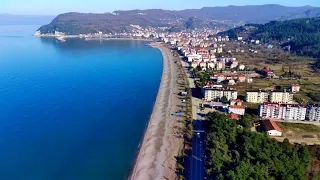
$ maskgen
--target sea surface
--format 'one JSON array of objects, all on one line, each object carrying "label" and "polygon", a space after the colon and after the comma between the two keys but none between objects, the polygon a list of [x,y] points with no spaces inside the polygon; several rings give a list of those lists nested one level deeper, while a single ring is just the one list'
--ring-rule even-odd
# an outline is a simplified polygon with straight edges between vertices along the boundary
[{"label": "sea surface", "polygon": [[146,46],[146,42],[138,41],[88,41],[77,39],[72,39],[62,43],[52,38],[43,39],[31,36],[39,26],[0,26],[0,180],[121,180],[126,178],[134,160],[140,142],[152,111],[160,81],[162,69],[162,57],[159,50]]}]

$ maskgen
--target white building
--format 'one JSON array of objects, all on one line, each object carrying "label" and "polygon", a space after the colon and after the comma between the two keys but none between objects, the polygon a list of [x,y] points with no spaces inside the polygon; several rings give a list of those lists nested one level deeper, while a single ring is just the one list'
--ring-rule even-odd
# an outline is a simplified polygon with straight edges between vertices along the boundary
[{"label": "white building", "polygon": [[239,69],[240,71],[245,70],[245,65],[241,65],[243,64],[239,65]]},{"label": "white building", "polygon": [[207,65],[208,68],[214,69],[215,67],[215,63],[213,62],[208,62]]},{"label": "white building", "polygon": [[297,105],[285,104],[275,103],[265,102],[259,106],[259,113],[260,117],[267,119],[272,119],[293,120],[301,121],[306,119],[306,114],[307,110],[306,107]]},{"label": "white building", "polygon": [[320,122],[320,104],[309,104],[307,107],[307,112],[306,119],[310,121],[313,121]]},{"label": "white building", "polygon": [[282,119],[283,109],[281,105],[282,104],[276,103],[265,102],[259,106],[259,113],[260,117],[264,118],[277,119]]},{"label": "white building", "polygon": [[302,106],[296,105],[292,105],[286,104],[288,105],[283,105],[285,106],[283,111],[283,115],[282,119],[287,120],[297,120],[301,121],[306,119],[306,116],[307,108]]},{"label": "white building", "polygon": [[246,94],[246,102],[253,103],[260,103],[267,102],[269,98],[269,92],[259,91],[247,91]]},{"label": "white building", "polygon": [[233,106],[229,106],[228,111],[230,113],[231,113],[239,115],[244,115],[245,113],[245,106],[241,106],[231,105]]},{"label": "white building", "polygon": [[232,99],[237,99],[237,91],[233,90],[231,90],[220,88],[210,88],[204,87],[203,90],[202,89],[204,95],[205,101],[217,101],[221,100],[221,98],[225,96],[229,102]]},{"label": "white building", "polygon": [[283,103],[288,103],[293,101],[293,94],[288,92],[271,92],[270,95],[270,102]]},{"label": "white building", "polygon": [[221,61],[217,62],[216,70],[220,71],[218,70],[224,70],[225,68],[225,63],[223,62],[219,62]]},{"label": "white building", "polygon": [[202,56],[198,54],[189,54],[191,55],[187,55],[188,61],[189,62],[193,62],[194,59],[202,59]]},{"label": "white building", "polygon": [[298,84],[291,84],[290,89],[292,93],[296,93],[300,91],[300,85]]},{"label": "white building", "polygon": [[282,130],[275,121],[269,120],[264,120],[263,122],[268,135],[271,136],[282,136]]}]

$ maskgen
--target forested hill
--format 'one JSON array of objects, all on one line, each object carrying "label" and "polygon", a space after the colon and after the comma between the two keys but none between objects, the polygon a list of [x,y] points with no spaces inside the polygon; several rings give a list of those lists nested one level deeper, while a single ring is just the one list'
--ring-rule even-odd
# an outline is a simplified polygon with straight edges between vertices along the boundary
[{"label": "forested hill", "polygon": [[232,39],[236,39],[239,35],[249,39],[256,39],[260,40],[265,43],[276,40],[280,42],[284,46],[289,47],[290,45],[290,50],[298,55],[305,55],[315,57],[320,57],[320,17],[316,18],[310,18],[298,19],[283,21],[273,21],[264,25],[255,24],[247,25],[226,31],[218,34],[221,35],[229,35]]},{"label": "forested hill", "polygon": [[41,34],[52,33],[56,30],[68,34],[81,34],[96,33],[100,31],[104,33],[108,33],[121,32],[130,30],[130,24],[139,25],[142,27],[167,27],[171,30],[191,29],[198,28],[207,27],[211,28],[216,27],[232,27],[235,25],[243,25],[247,23],[265,23],[274,20],[283,20],[297,18],[315,17],[320,16],[320,8],[308,6],[298,7],[288,7],[270,4],[272,5],[242,6],[212,7],[207,7],[199,9],[193,9],[177,11],[162,10],[158,9],[122,11],[116,11],[112,13],[97,14],[91,13],[69,13],[58,15],[50,24],[42,26],[39,30],[43,33]]}]

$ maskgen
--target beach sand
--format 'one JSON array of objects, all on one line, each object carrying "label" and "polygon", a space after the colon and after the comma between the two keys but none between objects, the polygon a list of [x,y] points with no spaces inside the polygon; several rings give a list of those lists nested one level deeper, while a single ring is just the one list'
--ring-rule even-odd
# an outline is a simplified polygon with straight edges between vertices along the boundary
[{"label": "beach sand", "polygon": [[178,133],[177,127],[182,127],[183,125],[180,120],[184,117],[175,117],[170,115],[181,109],[182,103],[178,95],[179,89],[178,80],[181,75],[179,75],[179,65],[175,63],[175,60],[170,50],[159,43],[153,43],[151,46],[160,50],[163,57],[163,68],[162,77],[153,111],[146,130],[133,168],[129,179],[134,180],[161,180],[165,179],[174,180],[176,177],[176,157],[182,149],[183,145],[183,136]]}]

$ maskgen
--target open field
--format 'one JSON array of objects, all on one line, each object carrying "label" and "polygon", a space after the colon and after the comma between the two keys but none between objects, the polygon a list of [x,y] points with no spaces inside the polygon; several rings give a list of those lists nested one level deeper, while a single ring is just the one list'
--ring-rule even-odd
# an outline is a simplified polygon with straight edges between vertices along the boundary
[{"label": "open field", "polygon": [[320,144],[320,125],[308,124],[294,123],[278,122],[278,124],[283,130],[283,136],[281,137],[271,137],[277,140],[282,142],[285,138],[288,138],[291,143],[305,143],[310,145],[313,144]]},{"label": "open field", "polygon": [[293,55],[286,53],[279,49],[271,50],[262,49],[262,48],[257,46],[255,47],[261,50],[256,54],[247,52],[248,50],[244,53],[235,53],[235,57],[239,60],[240,64],[244,64],[248,68],[252,70],[259,70],[265,67],[268,68],[275,73],[279,77],[287,73],[291,72],[302,77],[299,79],[254,79],[254,82],[251,84],[243,83],[235,86],[239,92],[240,95],[244,95],[246,90],[260,90],[258,89],[268,90],[272,89],[276,87],[283,89],[289,89],[291,84],[301,84],[301,92],[297,93],[296,95],[300,102],[305,103],[314,100],[310,97],[309,93],[320,92],[320,74],[313,70],[312,65],[315,61],[315,59],[307,57],[301,57]]}]

